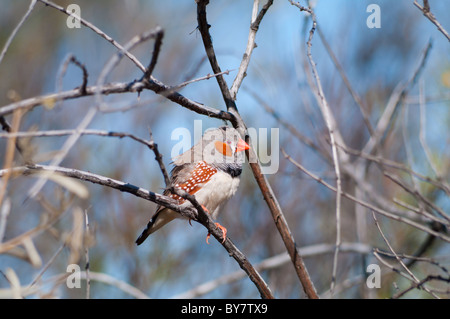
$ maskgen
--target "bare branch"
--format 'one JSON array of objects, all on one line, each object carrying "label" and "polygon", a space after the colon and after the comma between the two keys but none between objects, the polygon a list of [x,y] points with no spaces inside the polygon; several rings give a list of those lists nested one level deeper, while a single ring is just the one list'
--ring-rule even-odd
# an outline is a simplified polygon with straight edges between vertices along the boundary
[{"label": "bare branch", "polygon": [[412,76],[407,83],[401,85],[399,84],[396,88],[391,95],[384,111],[379,120],[377,124],[374,132],[364,147],[362,152],[372,153],[380,144],[389,127],[389,124],[394,114],[401,102],[403,98],[407,95],[408,91],[411,87],[417,80],[422,71],[425,66],[430,50],[431,52],[432,45],[431,40],[427,45],[425,49],[419,64]]},{"label": "bare branch", "polygon": [[[59,165],[64,159],[70,150],[75,144],[80,136],[79,132],[87,127],[91,123],[97,112],[97,108],[91,107],[87,112],[83,118],[78,124],[74,134],[70,135],[64,143],[60,150],[52,160],[51,159],[50,165],[51,167]],[[40,191],[47,181],[47,177],[44,176],[39,178],[39,180],[29,189],[28,194],[29,198],[34,198]]]},{"label": "bare branch", "polygon": [[95,272],[91,271],[88,273],[87,271],[83,271],[79,273],[82,280],[90,280],[99,282],[113,286],[136,298],[141,299],[150,299],[145,293],[133,286],[129,284],[122,280],[120,280],[114,277],[104,273]]},{"label": "bare branch", "polygon": [[[12,167],[16,145],[16,138],[13,138],[8,141],[6,148],[5,156],[4,161],[4,167],[7,169]],[[12,125],[10,129],[11,132],[17,132],[19,129],[20,123],[22,119],[23,114],[23,110],[16,110],[13,115]],[[10,173],[8,172],[0,185],[0,205],[1,207],[6,192],[8,181],[10,177]]]},{"label": "bare branch", "polygon": [[[0,177],[9,172],[20,173],[26,175],[42,171],[56,172],[65,176],[117,189],[134,195],[171,209],[190,219],[197,221],[207,228],[209,232],[219,241],[228,252],[230,256],[234,258],[255,284],[263,298],[274,298],[269,288],[262,278],[247,259],[243,253],[233,244],[229,238],[222,243],[222,232],[216,226],[209,215],[203,209],[193,196],[186,193],[180,193],[180,196],[186,197],[195,207],[181,207],[176,200],[166,196],[151,192],[133,185],[96,174],[79,170],[60,167],[52,167],[45,165],[30,165],[25,167],[17,167],[7,170],[0,170]],[[8,242],[0,245],[0,253],[9,248],[12,244]],[[180,191],[174,188],[175,193]]]},{"label": "bare branch", "polygon": [[257,31],[262,20],[264,16],[270,7],[273,3],[273,0],[268,0],[261,10],[258,15],[259,0],[254,0],[250,29],[249,33],[247,46],[240,65],[238,73],[234,81],[230,90],[231,96],[233,100],[235,100],[239,89],[246,75],[250,60],[253,50],[256,46],[255,40]]},{"label": "bare branch", "polygon": [[[336,188],[337,192],[336,197],[336,247],[333,264],[331,287],[330,289],[332,294],[334,287],[336,278],[338,254],[339,252],[341,241],[341,195],[342,191],[341,180],[341,173],[339,153],[336,144],[337,139],[344,144],[343,140],[338,132],[338,128],[323,91],[322,85],[317,71],[316,64],[311,54],[312,42],[313,36],[317,25],[315,14],[313,10],[309,8],[307,9],[298,4],[296,4],[291,0],[290,1],[291,4],[297,6],[302,11],[306,11],[311,15],[312,21],[312,27],[309,34],[309,38],[307,42],[307,54],[315,81],[315,83],[317,90],[315,93],[319,107],[329,133],[332,151],[332,156],[336,177]],[[339,134],[339,138],[335,136]]]},{"label": "bare branch", "polygon": [[34,8],[37,1],[38,0],[31,0],[29,7],[27,11],[13,31],[8,38],[0,54],[0,63],[1,63],[9,47],[17,33],[21,27],[25,22],[31,13]]},{"label": "bare branch", "polygon": [[256,269],[250,264],[245,255],[241,253],[227,236],[224,241],[222,231],[218,229],[210,216],[205,211],[202,206],[197,201],[194,196],[180,189],[173,187],[170,191],[188,200],[194,206],[198,213],[198,217],[196,221],[200,223],[208,229],[209,233],[213,235],[222,245],[227,250],[228,254],[236,260],[242,269],[246,272],[248,276],[254,283],[258,289],[262,298],[267,299],[275,299],[270,289]]},{"label": "bare branch", "polygon": [[[448,283],[450,283],[450,278],[446,278],[442,276],[438,275],[428,275],[427,277],[417,282],[412,283],[410,287],[401,292],[398,293],[391,298],[393,299],[397,299],[403,296],[410,291],[414,289],[418,289],[422,288],[425,283],[432,281],[440,281]],[[450,294],[450,290],[445,290],[447,291],[442,291],[442,293]]]},{"label": "bare branch", "polygon": [[[154,28],[135,36],[124,45],[123,49],[115,54],[107,61],[105,65],[101,71],[96,83],[98,88],[105,84],[107,77],[112,70],[117,66],[124,56],[124,52],[128,52],[130,50],[134,48],[138,45],[150,39],[157,37],[161,35],[162,30],[159,26]],[[99,89],[95,94],[95,98],[98,109],[103,110],[107,110],[108,106],[103,103],[102,95]],[[148,77],[151,78],[151,76]]]},{"label": "bare branch", "polygon": [[[147,141],[136,136],[132,134],[121,132],[106,131],[100,130],[87,129],[77,132],[81,135],[91,135],[107,137],[115,137],[122,138],[127,137],[132,139],[146,146],[155,153],[155,159],[158,163],[165,181],[166,185],[170,185],[170,179],[166,168],[162,160],[162,155],[159,151],[157,145],[153,140],[151,132],[150,133],[150,141]],[[76,130],[50,130],[48,131],[27,132],[7,133],[0,133],[0,138],[27,137],[41,137],[62,136],[71,135],[76,133]]]},{"label": "bare branch", "polygon": [[[85,250],[85,259],[86,265],[85,263],[86,283],[86,299],[90,299],[90,284],[91,280],[90,267],[89,249],[89,245],[86,245]],[[85,231],[86,235],[90,236],[90,229],[88,215],[87,210],[84,210],[85,220],[85,226],[86,230]]]},{"label": "bare branch", "polygon": [[[11,205],[11,201],[8,199],[10,198],[6,198],[0,207],[0,244],[2,243],[6,229],[7,219],[10,213]],[[0,186],[1,188],[1,184],[0,182]]]},{"label": "bare branch", "polygon": [[86,68],[85,65],[80,62],[72,55],[69,56],[68,62],[72,63],[79,67],[82,71],[83,75],[83,78],[82,83],[80,87],[80,92],[83,96],[84,95],[86,94],[86,90],[88,78],[88,73]]},{"label": "bare branch", "polygon": [[[295,242],[277,199],[266,177],[262,174],[261,165],[255,152],[249,137],[246,126],[240,115],[225,81],[222,76],[217,76],[217,81],[219,86],[228,111],[234,116],[232,124],[246,140],[250,147],[246,152],[254,177],[269,208],[276,226],[281,236],[287,250],[290,256],[298,277],[308,298],[318,299],[318,295],[296,246]],[[212,68],[215,73],[221,72],[215,54],[209,30],[210,25],[208,24],[206,14],[206,7],[210,0],[196,0],[197,6],[197,14],[198,28],[202,36],[204,47]]]},{"label": "bare branch", "polygon": [[43,0],[38,0],[46,5],[58,10],[65,14],[69,16],[75,16],[80,22],[80,23],[89,28],[103,38],[109,42],[125,55],[145,74],[146,69],[142,64],[134,55],[129,52],[116,41],[111,37],[97,27],[93,24],[78,16],[73,13],[69,12],[63,7],[59,6],[51,1]]},{"label": "bare branch", "polygon": [[335,66],[339,73],[344,83],[360,110],[365,124],[371,136],[373,134],[374,130],[372,126],[370,121],[369,116],[361,98],[358,94],[352,87],[348,78],[344,70],[330,46],[323,33],[319,26],[317,29],[319,36]]},{"label": "bare branch", "polygon": [[[90,96],[99,92],[103,95],[124,93],[131,92],[137,92],[143,89],[149,89],[165,97],[175,103],[197,113],[224,120],[232,121],[235,118],[230,113],[218,110],[187,98],[178,92],[173,92],[173,88],[162,83],[155,79],[147,83],[140,82],[124,83],[117,83],[105,84],[99,87],[95,86],[90,86],[86,88],[86,95],[81,94],[79,89],[70,90],[59,93],[55,93],[34,97],[0,107],[0,116],[6,115],[11,113],[17,109],[31,109],[40,105],[52,105],[57,101],[62,100],[75,99],[84,96]],[[167,91],[171,93],[166,94]]]},{"label": "bare branch", "polygon": [[[450,218],[443,210],[427,199],[417,190],[415,190],[411,189],[396,176],[392,173],[384,172],[384,176],[385,176],[394,182],[401,187],[406,191],[414,196],[417,200],[421,201],[433,209],[448,222],[445,223],[449,226]],[[443,220],[439,222],[443,223]],[[431,218],[430,216],[427,217]]]},{"label": "bare branch", "polygon": [[428,0],[423,0],[424,5],[423,7],[415,0],[413,4],[421,11],[422,11],[423,15],[429,19],[437,28],[447,39],[449,42],[450,40],[450,36],[449,34],[443,27],[431,12]]},{"label": "bare branch", "polygon": [[423,149],[428,162],[433,171],[435,175],[439,180],[443,180],[443,175],[438,170],[432,159],[432,155],[427,143],[425,134],[426,128],[426,114],[424,90],[424,80],[420,81],[419,90],[420,102],[419,106],[420,114],[419,139]]},{"label": "bare branch", "polygon": [[361,157],[378,164],[379,166],[383,166],[390,167],[404,171],[430,184],[443,190],[450,196],[450,185],[449,185],[443,181],[441,182],[435,180],[429,177],[419,173],[413,170],[407,166],[401,163],[384,158],[380,156],[375,155],[371,155],[358,150],[352,149],[347,146],[343,146],[338,144],[338,147],[342,148],[346,153]]},{"label": "bare branch", "polygon": [[[361,200],[352,195],[342,191],[342,196],[353,201],[358,204],[389,218],[409,225],[423,231],[433,235],[447,242],[450,242],[450,237],[443,234],[434,230],[428,228],[421,224],[404,217],[393,214],[377,207],[371,204]],[[289,161],[306,174],[312,178],[332,191],[336,192],[336,188],[326,182],[321,178],[310,172],[299,163],[297,162],[282,149],[283,154]]]},{"label": "bare branch", "polygon": [[[80,88],[80,92],[83,96],[87,94],[86,90],[88,78],[88,74],[87,70],[84,65],[79,62],[78,61],[72,54],[69,54],[64,60],[59,69],[58,72],[56,83],[56,92],[59,93],[62,91],[63,85],[63,79],[66,73],[68,67],[70,63],[73,63],[82,69],[83,75],[83,80],[82,84]],[[61,101],[56,101],[52,103],[51,103],[53,107],[58,107],[61,103],[63,101],[59,100]]]},{"label": "bare branch", "polygon": [[159,29],[157,32],[155,40],[153,53],[152,56],[151,61],[145,72],[143,77],[147,79],[151,79],[150,78],[156,65],[161,47],[162,43],[162,39],[164,35],[164,33],[163,29]]},{"label": "bare branch", "polygon": [[[216,75],[222,72],[217,60],[211,37],[209,33],[209,28],[212,27],[208,24],[206,16],[206,7],[210,0],[196,0],[197,6],[197,14],[198,28],[201,34],[206,53],[213,71]],[[230,109],[237,110],[236,106],[232,98],[226,82],[223,76],[217,76],[216,78],[227,108],[229,112]],[[233,123],[234,126],[237,123]]]},{"label": "bare branch", "polygon": [[[418,283],[420,281],[419,280],[411,271],[405,264],[401,258],[397,255],[389,241],[384,234],[374,212],[372,212],[372,215],[379,232],[383,239],[386,244],[391,252],[395,257],[395,259],[399,262],[403,269],[407,272],[414,282]],[[431,294],[433,297],[438,298],[434,293],[430,292],[428,288],[424,287],[424,290]]]}]

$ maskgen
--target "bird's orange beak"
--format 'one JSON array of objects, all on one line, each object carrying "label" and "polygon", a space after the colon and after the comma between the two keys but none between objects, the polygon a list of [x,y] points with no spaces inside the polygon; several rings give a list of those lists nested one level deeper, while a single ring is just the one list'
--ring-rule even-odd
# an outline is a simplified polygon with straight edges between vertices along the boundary
[{"label": "bird's orange beak", "polygon": [[249,146],[244,140],[240,139],[239,140],[236,148],[236,152],[247,150],[250,148]]}]

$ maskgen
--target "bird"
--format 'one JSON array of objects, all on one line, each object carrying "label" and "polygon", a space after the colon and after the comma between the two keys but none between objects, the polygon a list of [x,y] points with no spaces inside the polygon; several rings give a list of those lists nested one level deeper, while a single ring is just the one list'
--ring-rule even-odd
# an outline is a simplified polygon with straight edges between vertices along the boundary
[{"label": "bird", "polygon": [[[171,192],[172,188],[180,189],[194,196],[197,201],[212,218],[216,219],[222,205],[235,194],[238,188],[244,160],[244,151],[250,148],[246,141],[242,140],[238,131],[232,127],[226,126],[212,128],[205,131],[200,141],[190,149],[174,158],[172,162],[171,181],[163,194],[177,201],[182,207],[193,206],[189,201]],[[146,227],[136,241],[137,246],[142,244],[148,236],[176,218],[187,218],[174,211],[159,205]],[[214,224],[223,231],[223,243],[226,238],[227,229],[218,223]],[[208,233],[206,240],[207,244],[211,233]]]}]

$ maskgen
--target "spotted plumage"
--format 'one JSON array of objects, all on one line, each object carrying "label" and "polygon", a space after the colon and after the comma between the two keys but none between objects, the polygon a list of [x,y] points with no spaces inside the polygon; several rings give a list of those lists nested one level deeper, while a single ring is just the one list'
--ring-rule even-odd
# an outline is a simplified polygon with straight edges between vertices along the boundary
[{"label": "spotted plumage", "polygon": [[[175,187],[181,189],[189,194],[193,195],[199,190],[200,190],[204,183],[206,183],[210,180],[213,175],[217,173],[217,169],[207,164],[203,161],[200,161],[195,167],[191,174],[191,176],[186,182],[180,183],[175,184]],[[179,205],[180,204],[184,203],[185,199],[175,194],[170,194],[168,196],[179,201]]]},{"label": "spotted plumage", "polygon": [[[169,191],[172,187],[181,189],[195,196],[196,200],[216,219],[222,204],[236,192],[242,170],[242,164],[244,160],[244,150],[250,148],[240,137],[238,132],[233,128],[224,126],[219,128],[207,130],[200,141],[189,150],[175,158],[173,162],[174,166],[171,172],[171,185],[163,194],[177,200],[180,205],[192,205],[188,201]],[[183,218],[180,214],[164,207],[159,206],[145,229],[136,241],[139,246],[149,235],[176,218]],[[226,229],[217,223],[217,227],[221,228],[225,239]]]}]

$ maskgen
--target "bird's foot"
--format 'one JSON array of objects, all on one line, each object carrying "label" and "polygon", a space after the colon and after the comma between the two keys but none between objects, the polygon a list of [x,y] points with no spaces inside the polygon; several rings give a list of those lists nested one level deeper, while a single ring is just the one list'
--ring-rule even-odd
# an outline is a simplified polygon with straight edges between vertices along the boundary
[{"label": "bird's foot", "polygon": [[[206,213],[210,214],[209,210],[203,205],[201,205],[201,206]],[[192,222],[191,224],[192,219],[190,218],[189,217],[188,221],[190,225],[191,226],[192,226]]]},{"label": "bird's foot", "polygon": [[[222,231],[223,235],[223,239],[222,244],[224,243],[226,239],[227,229],[219,224],[220,223],[215,223],[217,229],[218,228]],[[208,233],[207,237],[206,238],[206,243],[209,244],[209,241],[208,241],[211,235],[211,233]]]}]

